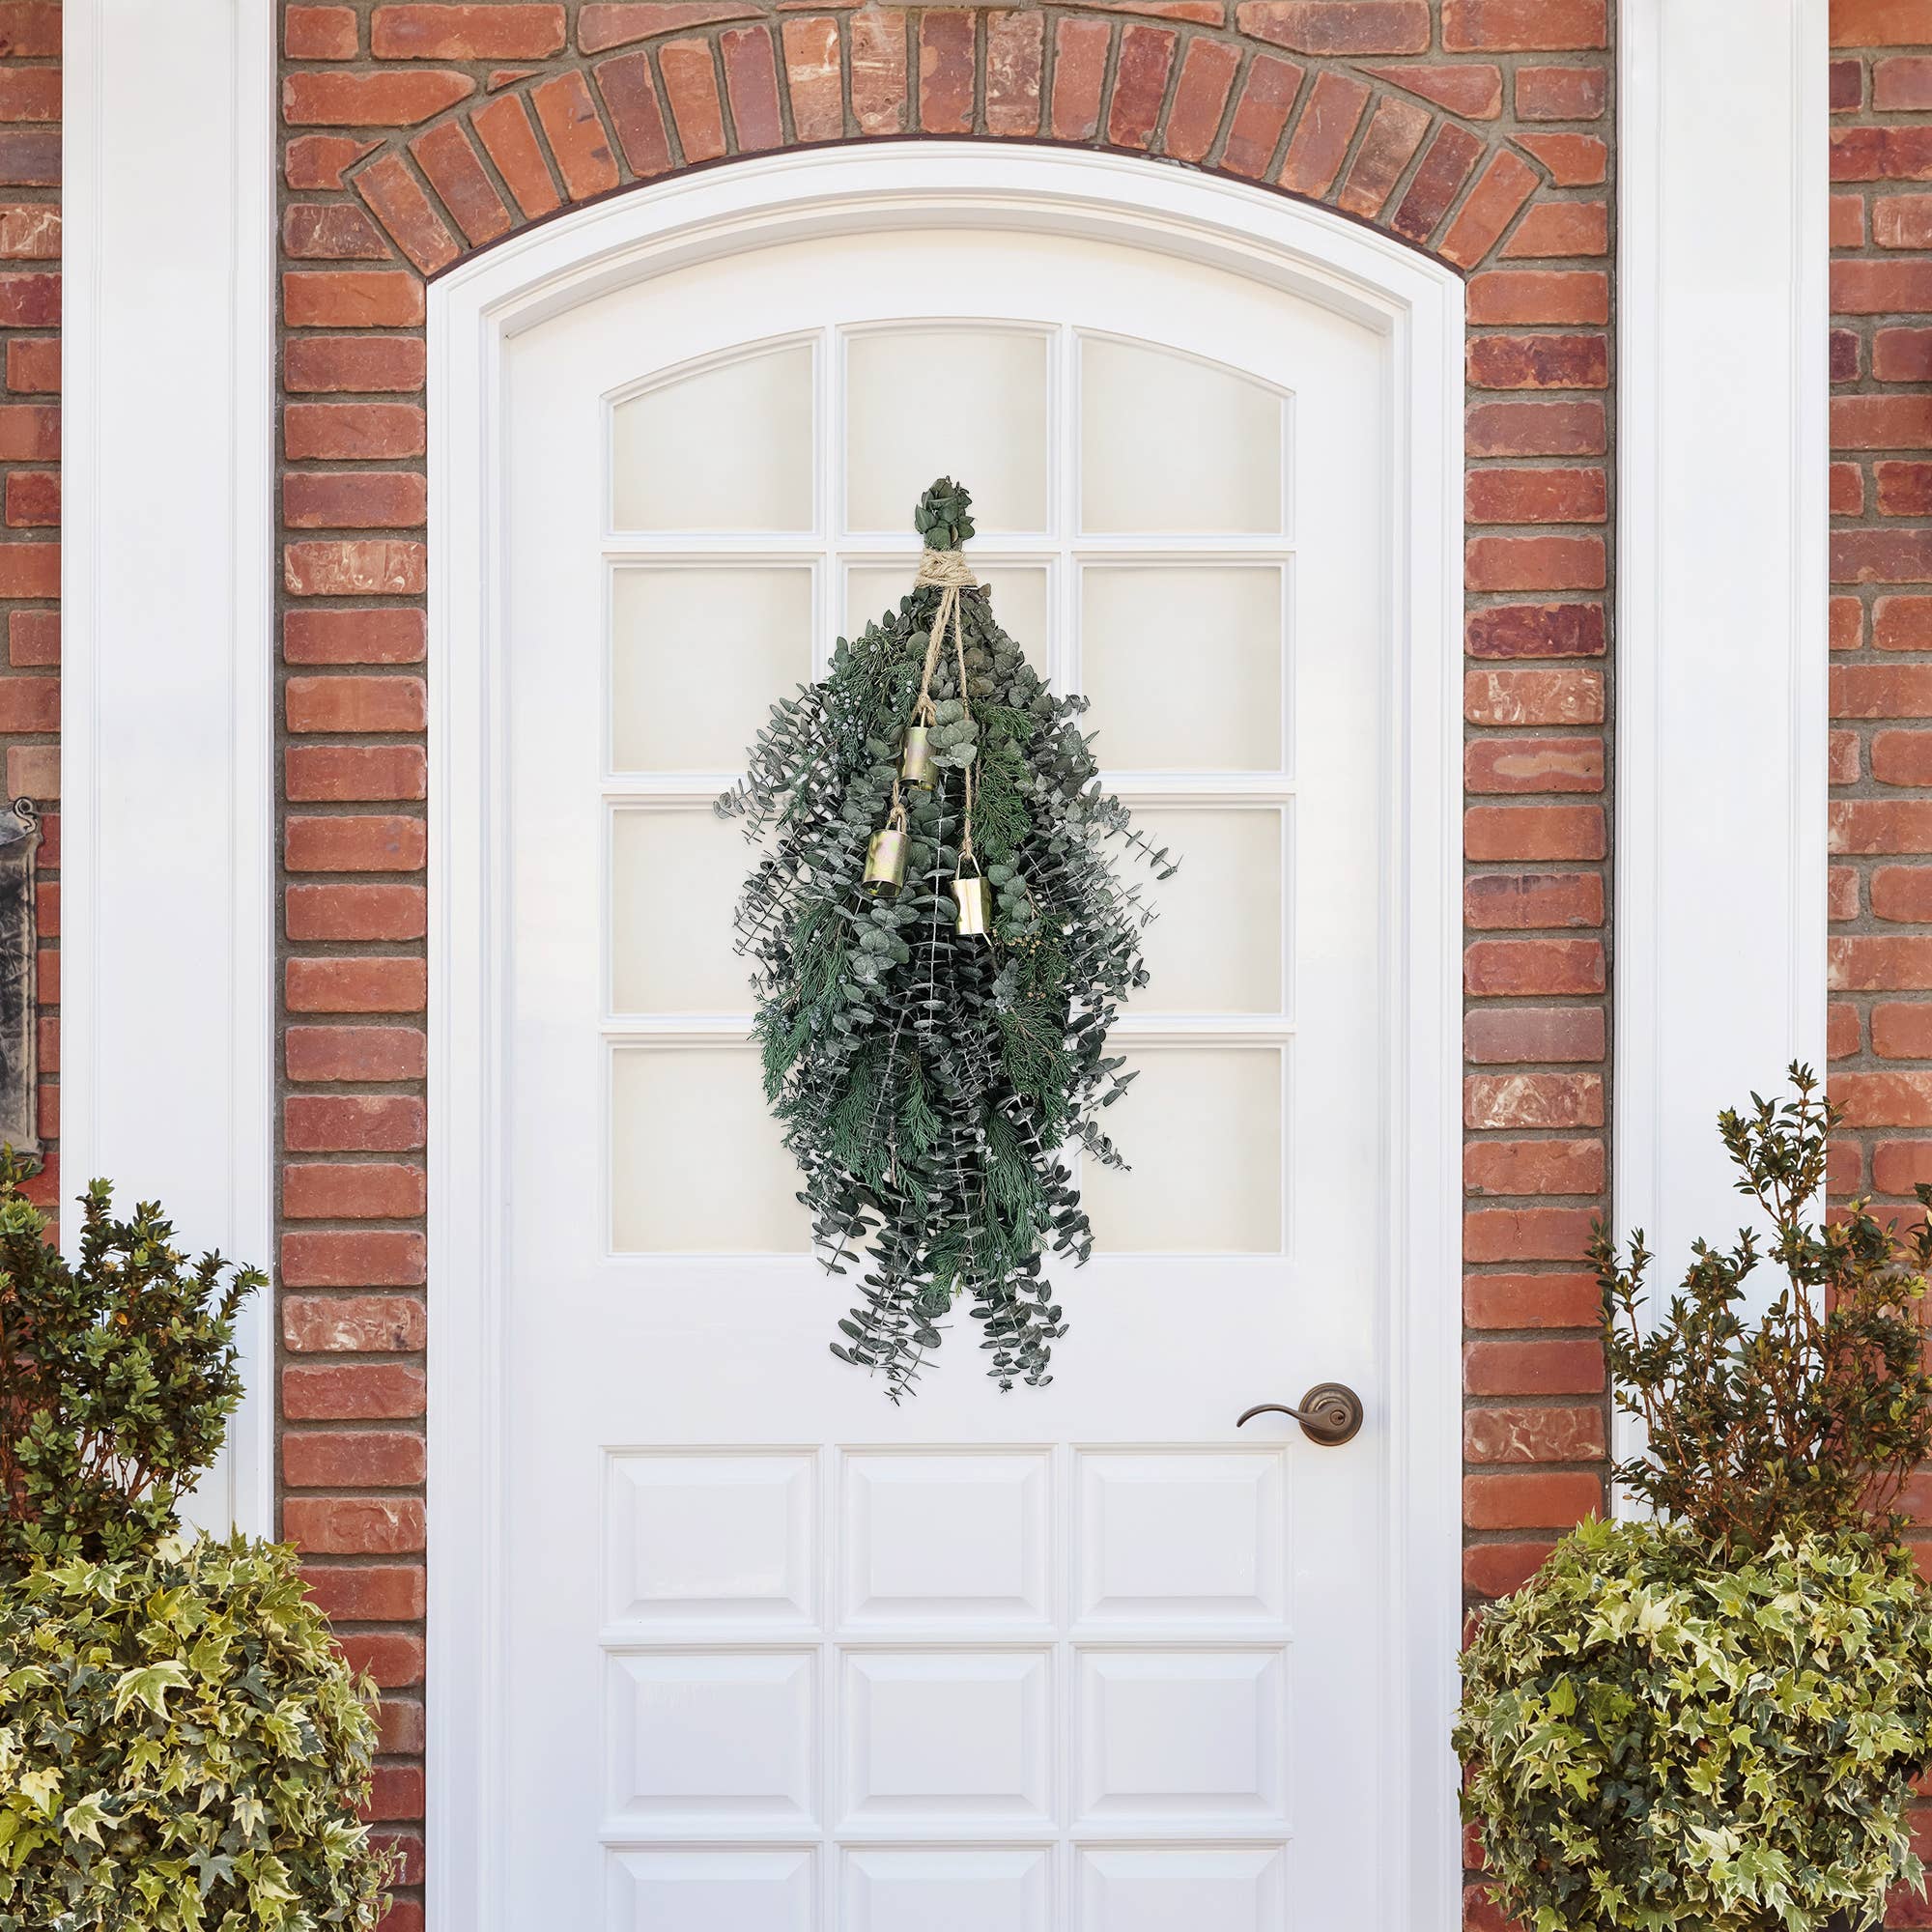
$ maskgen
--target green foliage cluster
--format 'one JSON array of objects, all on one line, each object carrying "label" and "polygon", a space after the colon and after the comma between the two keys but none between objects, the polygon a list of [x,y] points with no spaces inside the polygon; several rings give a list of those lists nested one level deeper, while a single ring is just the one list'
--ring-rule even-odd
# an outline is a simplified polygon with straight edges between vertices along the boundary
[{"label": "green foliage cluster", "polygon": [[[1768,1249],[1747,1230],[1725,1251],[1697,1241],[1681,1288],[1662,1310],[1647,1305],[1648,1254],[1639,1230],[1625,1258],[1601,1227],[1592,1249],[1603,1293],[1607,1355],[1618,1406],[1644,1423],[1648,1451],[1616,1471],[1630,1490],[1721,1550],[1762,1550],[1776,1537],[1888,1524],[1888,1514],[1912,1468],[1932,1454],[1932,1377],[1927,1374],[1921,1306],[1932,1258],[1932,1227],[1922,1218],[1907,1237],[1871,1217],[1862,1200],[1828,1219],[1823,1213],[1828,1138],[1837,1118],[1808,1068],[1791,1066],[1795,1097],[1778,1103],[1753,1094],[1750,1112],[1720,1114],[1719,1132],[1739,1174],[1736,1188],[1755,1201],[1771,1227]],[[1746,1305],[1761,1257],[1785,1276],[1765,1313],[1747,1322]],[[1919,1186],[1920,1206],[1932,1205],[1932,1187]]]},{"label": "green foliage cluster", "polygon": [[0,1932],[313,1932],[376,1926],[392,1862],[355,1815],[368,1796],[376,1719],[301,1582],[293,1551],[283,1547],[166,1537],[137,1558],[37,1564],[0,1592]]},{"label": "green foliage cluster", "polygon": [[242,1389],[233,1333],[242,1303],[265,1279],[210,1254],[187,1264],[155,1203],[117,1221],[105,1183],[88,1188],[78,1259],[62,1259],[10,1155],[0,1165],[0,1932],[354,1932],[381,1921],[395,1861],[357,1819],[369,1790],[377,1692],[347,1666],[285,1547],[182,1538],[176,1505],[213,1459]]},{"label": "green foliage cluster", "polygon": [[1719,1564],[1694,1528],[1648,1520],[1579,1526],[1523,1587],[1486,1615],[1463,1662],[1464,1700],[1454,1742],[1466,1769],[1465,1810],[1481,1821],[1488,1878],[1502,1906],[1531,1932],[1808,1932],[1836,1912],[1854,1928],[1880,1924],[1889,1887],[1923,1881],[1903,1816],[1932,1731],[1932,1605],[1906,1552],[1857,1531],[1773,1538],[1764,1548]]},{"label": "green foliage cluster", "polygon": [[[1479,1825],[1492,1890],[1531,1932],[1734,1932],[1879,1924],[1889,1886],[1924,1881],[1902,1821],[1915,1777],[1932,1757],[1932,1600],[1899,1539],[1899,1487],[1932,1446],[1932,1394],[1920,1318],[1932,1235],[1877,1224],[1861,1200],[1825,1216],[1826,1150],[1836,1117],[1806,1067],[1792,1066],[1793,1097],[1721,1114],[1719,1128],[1746,1193],[1770,1224],[1767,1242],[1746,1231],[1727,1251],[1697,1242],[1681,1290],[1660,1308],[1646,1295],[1650,1257],[1639,1232],[1625,1254],[1600,1227],[1594,1245],[1614,1398],[1647,1432],[1647,1449],[1615,1473],[1659,1518],[1577,1528],[1520,1591],[1484,1614],[1463,1661],[1463,1700],[1455,1741],[1465,1769],[1464,1813]],[[1767,1309],[1752,1320],[1747,1301],[1762,1257],[1783,1276]]]},{"label": "green foliage cluster", "polygon": [[[1110,840],[1140,852],[1162,877],[1173,867],[1131,830],[1125,807],[1101,791],[1078,696],[1056,699],[996,619],[983,587],[960,592],[965,689],[949,640],[930,680],[937,780],[931,789],[902,788],[910,818],[906,882],[896,895],[873,899],[861,889],[869,839],[886,823],[942,593],[927,585],[835,650],[827,677],[777,704],[750,753],[748,780],[718,803],[763,850],[737,910],[738,949],[753,957],[767,1092],[801,1173],[819,1248],[837,1272],[863,1255],[861,1296],[833,1350],[844,1360],[881,1372],[895,1401],[910,1390],[955,1300],[968,1301],[999,1385],[1044,1384],[1064,1316],[1040,1271],[1046,1249],[1084,1262],[1093,1237],[1063,1152],[1072,1145],[1108,1166],[1123,1163],[1095,1118],[1132,1079],[1104,1044],[1120,1000],[1147,981],[1138,936],[1148,915],[1111,865]],[[957,871],[970,772],[973,847],[997,898],[991,939],[957,932],[951,882]],[[973,533],[968,491],[943,478],[923,495],[914,523],[928,551],[956,551]]]},{"label": "green foliage cluster", "polygon": [[174,1232],[155,1203],[139,1203],[131,1221],[113,1218],[108,1185],[98,1180],[86,1192],[79,1258],[71,1265],[46,1239],[46,1218],[20,1191],[21,1171],[9,1154],[0,1170],[0,1573],[27,1558],[112,1558],[141,1551],[174,1526],[177,1498],[213,1461],[242,1389],[234,1348],[235,1320],[246,1295],[265,1286],[265,1276],[245,1269],[228,1274],[218,1254],[189,1265],[172,1244]]}]

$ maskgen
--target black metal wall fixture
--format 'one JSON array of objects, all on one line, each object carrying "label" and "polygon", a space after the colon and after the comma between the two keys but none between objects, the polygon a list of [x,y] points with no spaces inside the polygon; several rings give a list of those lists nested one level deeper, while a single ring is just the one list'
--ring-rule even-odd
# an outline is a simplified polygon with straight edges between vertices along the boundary
[{"label": "black metal wall fixture", "polygon": [[22,797],[0,814],[0,1139],[17,1154],[39,1158],[43,1151],[38,1129],[38,938],[37,862],[42,834],[39,814],[32,800]]}]

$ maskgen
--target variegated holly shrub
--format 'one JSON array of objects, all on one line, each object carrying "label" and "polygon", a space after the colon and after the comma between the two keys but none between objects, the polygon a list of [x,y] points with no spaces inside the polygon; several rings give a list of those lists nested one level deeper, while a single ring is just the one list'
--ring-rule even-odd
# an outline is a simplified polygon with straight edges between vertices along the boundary
[{"label": "variegated holly shrub", "polygon": [[241,1392],[234,1339],[235,1313],[263,1278],[208,1256],[189,1264],[153,1203],[118,1222],[101,1182],[88,1190],[80,1251],[71,1264],[47,1243],[45,1219],[21,1191],[21,1169],[0,1156],[0,1932],[353,1932],[380,1921],[394,1861],[358,1819],[370,1787],[376,1692],[347,1665],[286,1547],[182,1536],[175,1503],[213,1458]]},{"label": "variegated holly shrub", "polygon": [[[1914,1777],[1932,1756],[1932,1600],[1900,1542],[1902,1484],[1932,1447],[1932,1396],[1921,1319],[1932,1236],[1877,1223],[1859,1200],[1827,1216],[1823,1196],[1833,1114],[1807,1069],[1792,1067],[1796,1097],[1719,1116],[1720,1134],[1769,1237],[1744,1232],[1728,1250],[1696,1243],[1681,1288],[1666,1300],[1649,1293],[1642,1234],[1624,1256],[1601,1230],[1594,1247],[1604,1308],[1605,1354],[1617,1404],[1643,1424],[1645,1451],[1614,1473],[1657,1517],[1577,1528],[1521,1589],[1482,1616],[1463,1661],[1464,1696],[1455,1738],[1492,1891],[1533,1932],[1764,1932],[1880,1924],[1889,1889],[1924,1880],[1902,1823]],[[1762,1295],[1751,1279],[1764,1260],[1783,1278]]]},{"label": "variegated holly shrub", "polygon": [[1719,1564],[1690,1527],[1648,1520],[1580,1525],[1523,1587],[1486,1615],[1464,1660],[1464,1700],[1454,1741],[1467,1772],[1466,1808],[1481,1821],[1487,1872],[1501,1905],[1532,1932],[1762,1932],[1818,1927],[1838,1911],[1856,1927],[1878,1926],[1889,1888],[1923,1878],[1902,1817],[1932,1729],[1932,1605],[1906,1552],[1856,1531],[1820,1534]]},{"label": "variegated holly shrub", "polygon": [[246,1932],[374,1927],[382,1915],[392,1861],[355,1815],[369,1792],[376,1729],[371,1697],[344,1662],[286,1547],[171,1536],[141,1559],[36,1565],[0,1594],[0,1932]]}]

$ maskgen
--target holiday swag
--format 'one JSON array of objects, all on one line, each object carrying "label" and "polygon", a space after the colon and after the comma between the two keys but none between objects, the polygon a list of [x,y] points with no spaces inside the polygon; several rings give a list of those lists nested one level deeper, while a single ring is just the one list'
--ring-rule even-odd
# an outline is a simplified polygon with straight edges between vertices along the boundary
[{"label": "holiday swag", "polygon": [[1134,1077],[1105,1046],[1121,999],[1149,980],[1138,940],[1149,914],[1110,863],[1114,839],[1168,877],[1174,865],[1130,828],[1126,808],[1100,790],[1079,696],[1056,698],[998,624],[959,548],[974,533],[966,489],[943,478],[923,495],[913,520],[924,545],[915,588],[895,612],[837,644],[825,678],[778,703],[750,752],[748,779],[718,802],[765,849],[737,908],[738,950],[753,958],[767,1096],[804,1177],[802,1194],[828,1267],[863,1266],[862,1295],[832,1349],[844,1361],[882,1372],[895,1401],[910,1391],[954,1300],[968,1301],[1000,1387],[1048,1382],[1051,1346],[1066,1325],[1041,1270],[1045,1248],[1084,1263],[1094,1239],[1064,1152],[1124,1164],[1096,1119]]}]

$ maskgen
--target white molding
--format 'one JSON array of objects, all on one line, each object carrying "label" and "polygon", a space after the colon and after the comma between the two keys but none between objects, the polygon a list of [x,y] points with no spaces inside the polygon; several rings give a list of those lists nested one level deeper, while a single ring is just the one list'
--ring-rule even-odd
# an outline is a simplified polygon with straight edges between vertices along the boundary
[{"label": "white molding", "polygon": [[[1714,1126],[1719,1109],[1777,1086],[1794,1058],[1825,1073],[1827,867],[1828,81],[1826,0],[1773,0],[1741,39],[1726,0],[1623,0],[1620,32],[1617,742],[1614,1201],[1620,1230],[1645,1230],[1662,1285],[1675,1282],[1695,1235],[1721,1239],[1746,1217]],[[1618,1417],[1618,1455],[1637,1453],[1641,1439]]]},{"label": "white molding", "polygon": [[[65,12],[64,364],[62,1121],[63,1242],[75,1238],[74,1194],[95,1174],[113,1179],[124,1200],[159,1198],[190,1248],[213,1247],[268,1270],[273,1260],[273,427],[275,10],[245,0],[71,0]],[[270,1532],[273,1519],[273,1308],[264,1293],[243,1313],[241,1336],[249,1391],[192,1515],[211,1528]]]},{"label": "white molding", "polygon": [[1378,1928],[1445,1932],[1461,1923],[1461,1846],[1450,1747],[1460,1617],[1460,806],[1462,284],[1450,271],[1371,230],[1253,187],[1123,156],[937,140],[905,147],[781,153],[645,186],[526,232],[433,283],[429,305],[430,506],[430,1456],[428,1897],[432,1932],[487,1932],[497,1924],[484,1850],[509,1834],[495,1766],[497,1692],[503,1680],[497,1412],[508,1372],[500,1351],[500,977],[504,941],[501,632],[501,346],[511,333],[603,292],[726,252],[819,234],[960,225],[1097,237],[1225,268],[1345,310],[1388,332],[1393,347],[1397,526],[1388,556],[1396,679],[1388,928],[1396,975],[1386,1112],[1391,1440],[1387,1614],[1393,1654],[1406,1660],[1378,1714],[1385,1796],[1369,1822],[1383,1894]]}]

